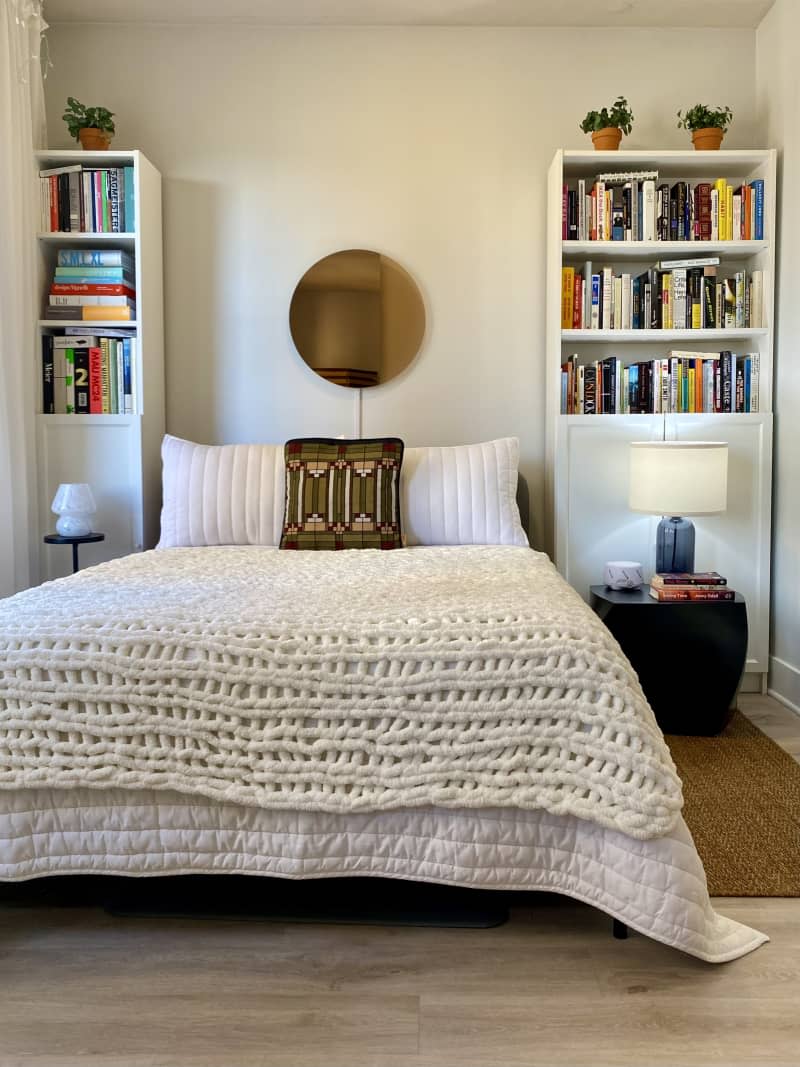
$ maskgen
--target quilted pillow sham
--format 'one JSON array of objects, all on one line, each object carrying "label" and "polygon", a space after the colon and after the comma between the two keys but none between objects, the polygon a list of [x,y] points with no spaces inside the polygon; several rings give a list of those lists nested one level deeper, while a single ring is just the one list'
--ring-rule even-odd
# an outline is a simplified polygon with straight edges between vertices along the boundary
[{"label": "quilted pillow sham", "polygon": [[400,492],[406,545],[491,545],[528,546],[528,541],[521,523],[516,497],[518,479],[519,439],[509,437],[465,446],[406,448]]},{"label": "quilted pillow sham", "polygon": [[285,448],[286,503],[280,548],[302,550],[393,549],[402,547],[400,512],[400,476],[404,447],[400,438],[351,439],[303,438],[287,441]]},{"label": "quilted pillow sham", "polygon": [[280,540],[284,505],[284,461],[282,445],[202,445],[166,434],[162,444],[162,477],[163,499],[159,548],[229,545],[254,545],[277,546]]}]

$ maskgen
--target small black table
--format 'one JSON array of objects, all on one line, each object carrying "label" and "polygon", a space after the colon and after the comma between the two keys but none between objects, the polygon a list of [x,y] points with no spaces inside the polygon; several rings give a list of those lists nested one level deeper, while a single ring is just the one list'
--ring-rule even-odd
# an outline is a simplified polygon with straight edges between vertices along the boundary
[{"label": "small black table", "polygon": [[84,535],[71,537],[54,534],[45,535],[43,539],[46,544],[72,545],[72,558],[73,574],[79,570],[78,555],[78,546],[82,544],[99,542],[105,539],[104,533],[92,533]]},{"label": "small black table", "polygon": [[730,601],[659,602],[649,595],[649,585],[634,591],[614,591],[603,585],[591,586],[591,605],[619,643],[637,673],[644,692],[664,733],[707,735],[719,733],[731,719],[738,687],[745,667],[748,636],[746,604],[740,593]]}]

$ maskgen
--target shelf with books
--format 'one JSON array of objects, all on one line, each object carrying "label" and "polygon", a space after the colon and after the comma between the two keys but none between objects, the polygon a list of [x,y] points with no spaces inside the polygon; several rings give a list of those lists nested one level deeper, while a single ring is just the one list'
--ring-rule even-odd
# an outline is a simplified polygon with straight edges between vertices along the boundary
[{"label": "shelf with books", "polygon": [[[160,447],[164,429],[163,315],[161,175],[139,151],[89,153],[78,150],[45,150],[34,155],[41,195],[43,232],[37,233],[41,316],[37,326],[37,439],[40,527],[38,539],[53,526],[49,505],[59,482],[89,482],[98,504],[98,526],[108,533],[95,558],[108,559],[155,545],[160,505]],[[56,201],[62,233],[47,230],[44,211],[51,177],[62,198]],[[89,175],[99,199],[75,201],[69,199],[68,180],[80,181],[78,193],[89,193]],[[40,552],[41,578],[61,576],[58,559]],[[70,208],[69,228],[61,224]],[[101,232],[88,232],[96,224]]]},{"label": "shelf with books", "polygon": [[568,357],[561,367],[561,415],[591,415],[760,414],[761,381],[759,352],[701,351],[675,349],[662,356],[626,362],[613,354],[601,359],[586,359],[577,352]]},{"label": "shelf with books", "polygon": [[[627,507],[628,443],[643,440],[723,440],[729,442],[729,508],[723,515],[698,522],[698,547],[708,552],[704,564],[729,573],[746,596],[753,620],[747,668],[752,685],[768,664],[769,548],[774,290],[778,281],[775,271],[776,152],[768,149],[706,151],[652,150],[606,152],[558,150],[548,173],[545,394],[547,523],[544,543],[562,574],[586,598],[607,557],[637,559],[654,539]],[[615,235],[629,240],[576,240],[578,234],[592,236],[591,187],[606,173],[610,188],[647,180],[662,188],[661,211],[651,201],[646,233],[643,186],[625,195]],[[720,409],[707,367],[724,352],[751,374],[751,391],[757,375],[757,395],[749,414],[743,397]],[[647,368],[675,357],[690,357],[685,370],[694,370],[695,398],[654,402]],[[606,362],[613,363],[626,393],[602,416],[585,408],[586,373]],[[726,191],[726,209],[737,192],[736,226],[721,239],[718,195],[714,235],[708,223],[707,197],[718,181]],[[573,227],[584,194],[580,231],[564,234],[564,189],[576,193],[566,222]],[[656,240],[650,236],[667,236],[680,219],[682,239]],[[564,368],[567,372],[567,408],[577,412],[562,414]],[[590,304],[598,276],[600,283],[599,307]],[[583,371],[584,403],[579,405],[580,367]],[[758,230],[755,226],[755,189],[758,194]]]}]

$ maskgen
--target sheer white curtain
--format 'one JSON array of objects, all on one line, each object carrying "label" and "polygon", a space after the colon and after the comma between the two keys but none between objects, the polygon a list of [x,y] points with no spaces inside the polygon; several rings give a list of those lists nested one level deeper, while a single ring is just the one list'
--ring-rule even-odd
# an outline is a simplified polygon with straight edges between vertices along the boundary
[{"label": "sheer white curtain", "polygon": [[37,372],[35,324],[38,315],[34,234],[38,219],[33,149],[45,144],[45,121],[40,53],[41,35],[46,27],[39,0],[0,0],[0,595],[6,595],[26,586],[36,577],[32,565],[36,543],[36,505],[34,412]]}]

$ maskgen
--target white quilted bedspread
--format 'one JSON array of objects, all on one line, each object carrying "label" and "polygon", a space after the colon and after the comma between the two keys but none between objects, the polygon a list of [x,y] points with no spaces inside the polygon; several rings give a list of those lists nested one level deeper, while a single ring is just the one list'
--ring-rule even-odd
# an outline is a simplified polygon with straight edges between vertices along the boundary
[{"label": "white quilted bedspread", "polygon": [[349,813],[413,807],[538,809],[585,819],[636,838],[663,837],[677,824],[683,798],[674,765],[633,671],[609,632],[543,556],[528,549],[472,547],[326,553],[228,547],[166,550],[129,556],[23,593],[0,604],[0,788],[11,789],[45,786],[173,790],[263,808]]}]

